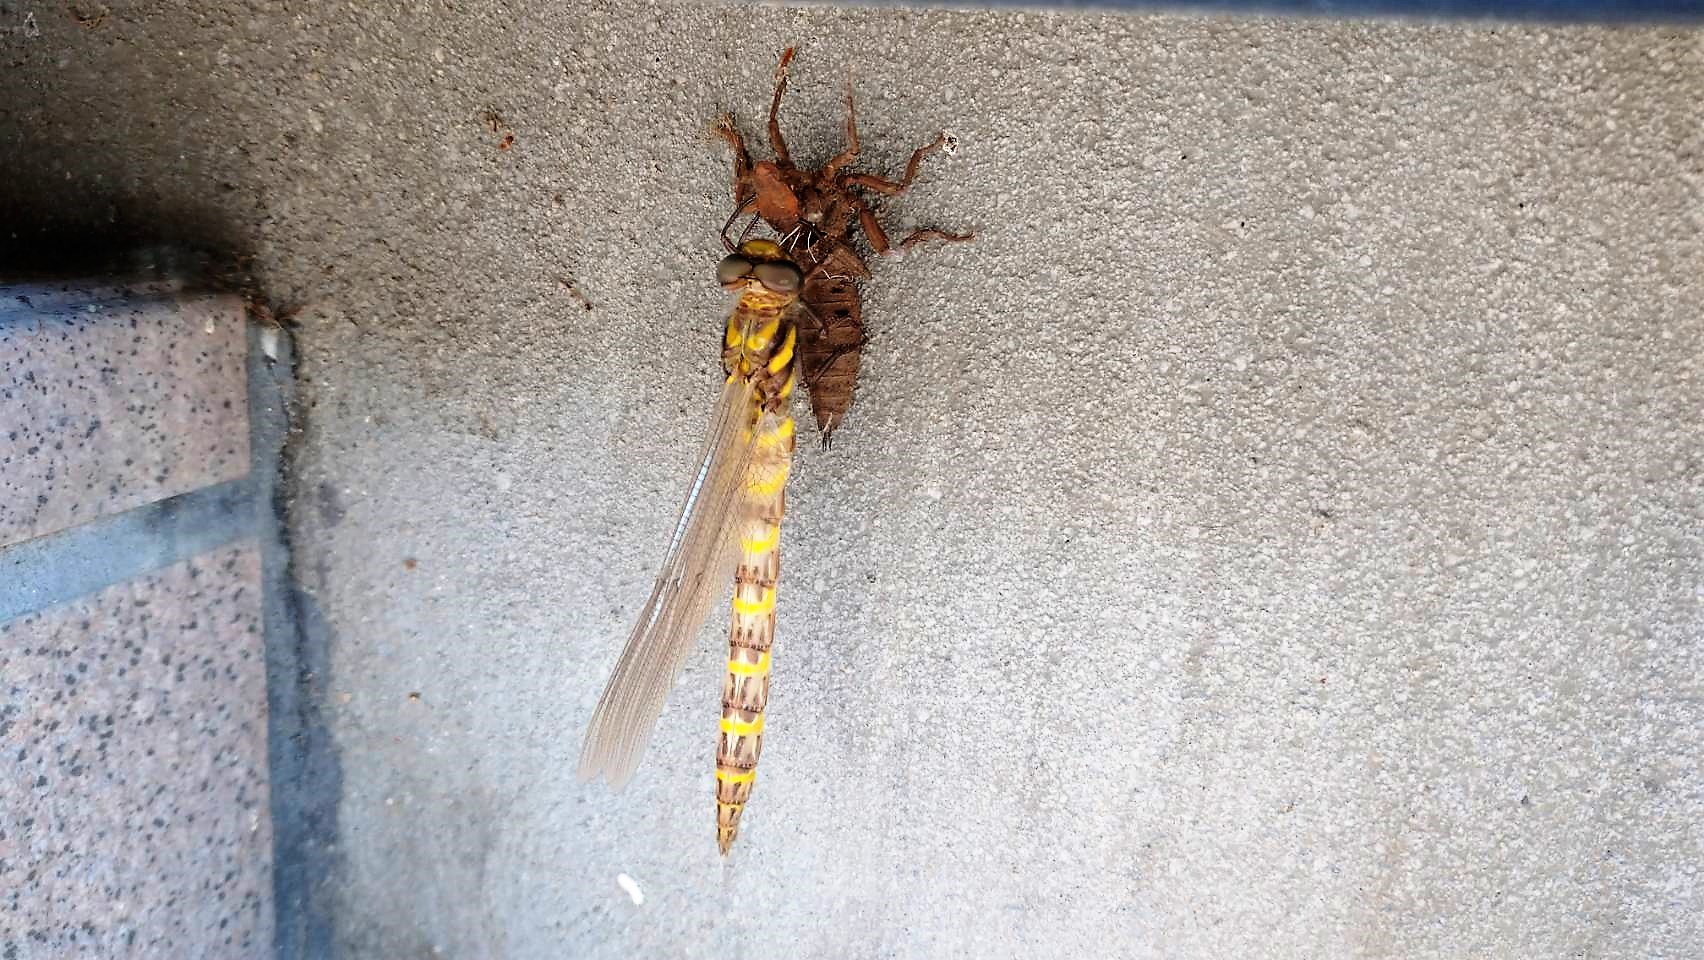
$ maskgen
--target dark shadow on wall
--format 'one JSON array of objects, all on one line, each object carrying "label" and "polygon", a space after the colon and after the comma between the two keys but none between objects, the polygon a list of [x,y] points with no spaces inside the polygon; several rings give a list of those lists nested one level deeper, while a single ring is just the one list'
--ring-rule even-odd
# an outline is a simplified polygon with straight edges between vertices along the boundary
[{"label": "dark shadow on wall", "polygon": [[134,219],[115,219],[96,226],[72,225],[49,211],[30,210],[31,203],[0,193],[0,274],[9,280],[66,278],[80,280],[103,277],[133,281],[175,276],[184,278],[188,285],[240,291],[249,285],[245,268],[248,261],[235,240],[217,224],[158,212]]},{"label": "dark shadow on wall", "polygon": [[255,191],[240,189],[256,171],[256,150],[239,139],[245,127],[228,88],[217,81],[200,49],[189,47],[190,35],[167,39],[149,34],[147,17],[94,4],[104,15],[84,16],[68,6],[0,0],[0,269],[37,275],[128,265],[135,250],[169,248],[199,254],[218,274],[242,263],[263,214]]},{"label": "dark shadow on wall", "polygon": [[[187,287],[249,293],[260,283],[251,273],[247,240],[219,207],[186,198],[137,198],[104,191],[68,190],[37,163],[40,147],[25,140],[0,147],[0,277],[11,280],[87,279],[105,277],[128,282],[177,278]],[[120,178],[122,170],[101,171],[85,165],[83,178],[103,182]],[[0,122],[0,140],[5,140],[5,125]]]}]

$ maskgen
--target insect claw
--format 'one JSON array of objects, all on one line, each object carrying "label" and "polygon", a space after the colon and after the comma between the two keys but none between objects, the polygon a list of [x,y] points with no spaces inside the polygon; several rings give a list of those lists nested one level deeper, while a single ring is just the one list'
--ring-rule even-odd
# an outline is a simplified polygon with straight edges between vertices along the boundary
[{"label": "insect claw", "polygon": [[728,230],[744,211],[748,204],[739,204],[725,222],[720,232],[720,236],[726,250],[731,253],[736,250],[738,245],[728,239]]}]

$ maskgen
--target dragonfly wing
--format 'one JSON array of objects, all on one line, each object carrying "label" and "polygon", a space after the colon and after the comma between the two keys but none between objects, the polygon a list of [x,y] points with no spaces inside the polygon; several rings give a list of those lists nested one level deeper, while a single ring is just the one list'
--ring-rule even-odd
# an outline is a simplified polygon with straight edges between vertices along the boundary
[{"label": "dragonfly wing", "polygon": [[718,589],[729,584],[736,559],[736,535],[743,506],[742,487],[752,456],[756,393],[745,378],[732,378],[723,389],[698,464],[698,470],[679,517],[659,575],[596,708],[579,758],[578,775],[582,781],[604,776],[612,787],[619,788],[629,780],[648,744],[669,691],[690,650]]}]

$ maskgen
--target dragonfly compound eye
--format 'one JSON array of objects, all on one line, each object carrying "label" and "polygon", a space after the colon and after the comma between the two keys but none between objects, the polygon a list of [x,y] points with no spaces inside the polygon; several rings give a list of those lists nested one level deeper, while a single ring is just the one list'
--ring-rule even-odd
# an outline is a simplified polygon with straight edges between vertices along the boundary
[{"label": "dragonfly compound eye", "polygon": [[753,270],[753,274],[766,288],[778,293],[797,293],[802,286],[802,276],[797,267],[790,263],[780,262],[770,262],[757,265]]},{"label": "dragonfly compound eye", "polygon": [[752,272],[753,265],[750,261],[742,257],[730,255],[724,258],[717,267],[717,278],[719,283],[723,285],[730,285],[742,279]]}]

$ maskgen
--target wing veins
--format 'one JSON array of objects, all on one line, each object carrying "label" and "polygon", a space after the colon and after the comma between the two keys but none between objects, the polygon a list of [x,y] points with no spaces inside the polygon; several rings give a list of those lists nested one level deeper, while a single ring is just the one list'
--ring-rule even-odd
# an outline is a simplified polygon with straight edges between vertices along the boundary
[{"label": "wing veins", "polygon": [[735,556],[732,548],[745,476],[752,457],[755,434],[751,427],[755,396],[751,383],[735,378],[725,384],[700,456],[694,481],[685,498],[657,579],[596,708],[579,758],[578,775],[582,781],[604,776],[617,790],[630,779],[652,736],[658,716],[704,622],[717,585],[730,582]]}]

